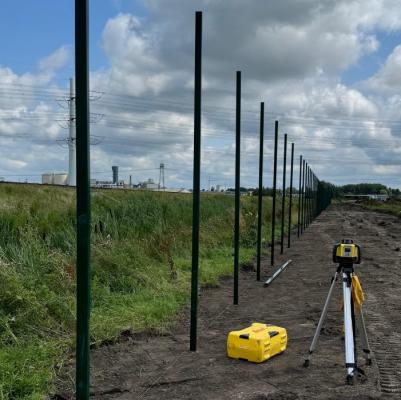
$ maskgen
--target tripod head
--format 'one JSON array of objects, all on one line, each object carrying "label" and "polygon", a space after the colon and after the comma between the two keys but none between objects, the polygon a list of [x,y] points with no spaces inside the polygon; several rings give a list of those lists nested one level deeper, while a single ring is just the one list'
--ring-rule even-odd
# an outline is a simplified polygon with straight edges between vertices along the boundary
[{"label": "tripod head", "polygon": [[333,262],[338,264],[341,269],[345,268],[353,270],[353,264],[360,264],[361,260],[361,253],[360,246],[354,243],[352,239],[344,239],[339,243],[333,246]]}]

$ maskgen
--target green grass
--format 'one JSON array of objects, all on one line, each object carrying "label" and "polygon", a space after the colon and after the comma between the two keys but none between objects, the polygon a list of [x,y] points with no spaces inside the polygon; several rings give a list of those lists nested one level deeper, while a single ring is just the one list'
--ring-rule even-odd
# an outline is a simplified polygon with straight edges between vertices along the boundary
[{"label": "green grass", "polygon": [[397,199],[391,199],[386,201],[371,200],[367,200],[359,203],[363,208],[378,212],[380,212],[393,215],[401,218],[401,200]]},{"label": "green grass", "polygon": [[[74,347],[75,309],[75,192],[66,188],[1,184],[0,189],[0,400],[23,399],[41,399],[54,391],[56,371]],[[135,332],[146,330],[161,332],[168,330],[176,314],[188,300],[190,286],[192,199],[191,195],[145,192],[96,190],[92,194],[92,295],[91,340],[93,344],[116,339],[123,330],[129,329]],[[233,210],[234,200],[232,196],[203,194],[201,206],[201,243],[200,280],[203,285],[217,285],[219,277],[232,273]],[[257,221],[257,199],[253,197],[241,197],[241,263],[254,258]],[[263,235],[265,247],[270,238],[270,198],[264,198]],[[294,223],[297,216],[294,206]],[[280,228],[278,223],[276,235]]]}]

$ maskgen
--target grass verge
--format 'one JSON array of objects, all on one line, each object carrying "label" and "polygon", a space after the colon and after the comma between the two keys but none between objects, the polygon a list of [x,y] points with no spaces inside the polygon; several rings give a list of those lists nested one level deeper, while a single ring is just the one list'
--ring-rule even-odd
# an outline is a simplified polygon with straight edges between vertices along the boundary
[{"label": "grass verge", "polygon": [[[45,395],[53,392],[56,373],[66,356],[74,348],[75,305],[75,192],[67,188],[4,184],[0,185],[0,400],[23,399],[42,399]],[[116,339],[122,331],[128,329],[135,332],[150,330],[162,332],[169,328],[177,311],[188,301],[190,285],[192,200],[191,195],[117,190],[97,190],[92,193],[92,294],[91,339],[93,344]],[[200,282],[204,285],[217,285],[219,277],[232,273],[233,210],[235,198],[220,194],[202,194],[201,213],[201,241]],[[254,258],[257,224],[257,199],[253,197],[241,197],[241,263]],[[270,239],[270,198],[264,198],[263,233],[265,248]],[[296,204],[293,211],[294,223],[297,217]]]},{"label": "grass verge", "polygon": [[364,208],[370,210],[375,211],[393,215],[401,218],[401,200],[397,199],[390,199],[386,201],[368,200],[358,203],[360,205]]}]

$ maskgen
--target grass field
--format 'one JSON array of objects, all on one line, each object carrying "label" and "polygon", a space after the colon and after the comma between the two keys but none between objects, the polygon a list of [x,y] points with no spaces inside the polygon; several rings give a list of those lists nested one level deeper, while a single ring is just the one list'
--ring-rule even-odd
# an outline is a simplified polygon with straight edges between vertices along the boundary
[{"label": "grass field", "polygon": [[371,210],[385,213],[389,214],[394,215],[401,218],[401,200],[397,199],[391,199],[386,201],[368,200],[359,203],[363,208]]},{"label": "grass field", "polygon": [[[23,399],[42,399],[44,394],[53,392],[57,370],[74,347],[75,309],[75,191],[67,188],[26,185],[1,184],[0,189],[0,400]],[[116,339],[123,330],[129,329],[133,331],[153,330],[161,332],[169,328],[175,314],[188,301],[190,288],[192,195],[116,190],[97,190],[92,193],[92,296],[91,341],[95,343]],[[226,195],[202,194],[201,213],[201,249],[200,280],[203,285],[217,285],[219,277],[232,273],[232,254],[234,198]],[[256,197],[241,197],[241,245],[240,258],[242,262],[252,259],[255,254],[257,218]],[[265,244],[270,240],[270,198],[264,198],[263,233]],[[295,223],[297,215],[295,206],[293,213]]]}]

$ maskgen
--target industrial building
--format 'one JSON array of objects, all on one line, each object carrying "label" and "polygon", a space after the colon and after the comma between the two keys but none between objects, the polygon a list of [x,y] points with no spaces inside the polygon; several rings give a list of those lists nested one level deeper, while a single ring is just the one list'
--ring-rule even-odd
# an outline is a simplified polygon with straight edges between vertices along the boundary
[{"label": "industrial building", "polygon": [[119,180],[119,167],[117,166],[112,166],[112,179],[111,181],[105,180],[101,180],[91,179],[90,183],[92,187],[101,188],[124,188],[125,184],[124,180]]},{"label": "industrial building", "polygon": [[149,179],[143,182],[140,182],[139,186],[141,189],[154,190],[158,190],[160,187],[160,185],[156,183],[155,183],[153,179],[149,178]]},{"label": "industrial building", "polygon": [[[125,184],[124,180],[119,180],[119,167],[114,165],[112,168],[112,180],[104,180],[90,179],[90,186],[96,188],[113,188],[117,189],[122,188],[139,189],[157,191],[164,191],[167,189],[164,185],[164,164],[161,164],[160,182],[156,183],[154,179],[150,178],[136,185],[132,184],[132,177],[131,175],[129,183]],[[44,173],[42,176],[42,184],[53,185],[71,185],[71,181],[69,178],[69,174],[65,173]],[[188,192],[184,189],[169,189],[169,191],[184,192]],[[219,190],[221,190],[221,186],[217,186]]]}]

